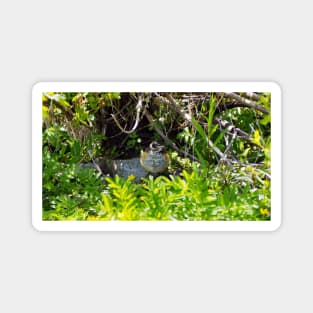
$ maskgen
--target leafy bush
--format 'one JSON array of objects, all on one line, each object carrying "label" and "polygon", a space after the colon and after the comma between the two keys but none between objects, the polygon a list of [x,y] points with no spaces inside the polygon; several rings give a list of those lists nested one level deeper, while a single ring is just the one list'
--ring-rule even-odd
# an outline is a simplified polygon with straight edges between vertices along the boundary
[{"label": "leafy bush", "polygon": [[[121,126],[113,128],[116,112],[124,112],[134,125],[133,113],[127,106],[133,99],[137,99],[135,93],[128,94],[112,93],[51,93],[43,94],[43,220],[123,220],[168,221],[172,220],[185,221],[220,221],[243,220],[249,221],[270,220],[271,215],[270,190],[270,147],[271,143],[270,124],[270,114],[264,114],[246,107],[233,107],[223,110],[230,102],[222,96],[218,100],[215,95],[205,95],[203,100],[195,102],[193,114],[187,121],[179,122],[167,102],[163,102],[156,109],[151,105],[157,118],[154,125],[143,123],[138,131],[122,135]],[[103,177],[96,169],[83,167],[82,163],[93,162],[95,158],[102,155],[110,157],[122,154],[120,149],[138,155],[146,141],[145,136],[150,136],[150,140],[159,140],[160,129],[166,131],[178,145],[182,145],[186,153],[197,157],[193,159],[185,156],[182,150],[170,150],[171,162],[167,176],[154,177],[150,176],[137,183],[134,177]],[[259,104],[270,111],[270,94],[257,95]],[[184,107],[182,94],[173,94],[180,109]],[[122,118],[119,123],[127,125],[127,118]],[[215,118],[222,120],[224,124],[219,124]],[[157,133],[152,131],[159,126]]]},{"label": "leafy bush", "polygon": [[[183,171],[182,176],[171,176],[170,178],[163,176],[155,178],[151,176],[139,184],[134,183],[131,176],[127,179],[123,179],[117,176],[114,178],[107,178],[107,185],[106,190],[102,195],[102,201],[98,204],[97,209],[98,214],[88,218],[88,220],[175,220],[183,221],[217,220],[268,220],[270,217],[270,195],[266,183],[262,189],[252,188],[249,183],[244,183],[242,188],[233,177],[227,185],[219,184],[220,180],[215,179],[209,179],[195,166],[192,172]],[[209,175],[213,174],[212,170]]]},{"label": "leafy bush", "polygon": [[53,128],[49,128],[43,132],[43,218],[46,220],[53,220],[72,219],[85,220],[88,216],[96,213],[94,207],[101,198],[101,192],[103,188],[103,183],[98,174],[92,169],[82,168],[76,163],[81,157],[81,149],[80,145],[77,141],[73,141],[63,129]]}]

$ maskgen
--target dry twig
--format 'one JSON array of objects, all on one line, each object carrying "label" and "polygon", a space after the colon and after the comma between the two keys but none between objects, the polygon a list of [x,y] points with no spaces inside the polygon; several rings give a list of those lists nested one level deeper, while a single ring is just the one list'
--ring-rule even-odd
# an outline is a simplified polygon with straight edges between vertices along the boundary
[{"label": "dry twig", "polygon": [[[196,128],[192,120],[192,118],[190,114],[184,112],[181,108],[176,102],[174,98],[169,94],[165,94],[165,96],[168,100],[170,103],[172,108],[177,112],[191,125],[196,129]],[[208,144],[220,158],[226,160],[225,154],[216,147],[213,142],[209,139],[208,142]]]},{"label": "dry twig", "polygon": [[255,102],[242,97],[239,95],[235,93],[225,93],[226,96],[237,101],[243,106],[251,108],[257,110],[266,114],[269,114],[268,110],[264,107]]},{"label": "dry twig", "polygon": [[195,161],[199,162],[199,160],[194,156],[185,151],[182,150],[178,148],[174,142],[169,139],[166,135],[164,135],[162,131],[156,124],[153,120],[153,117],[147,109],[145,112],[145,115],[150,123],[158,134],[159,134],[167,145],[171,146],[174,150],[183,155]]},{"label": "dry twig", "polygon": [[134,132],[138,126],[140,119],[140,114],[143,108],[142,100],[142,96],[140,94],[138,97],[138,101],[136,107],[136,118],[135,123],[131,130],[128,131],[122,128],[122,127],[117,119],[114,114],[111,114],[111,115],[115,122],[118,127],[123,133],[130,134]]}]

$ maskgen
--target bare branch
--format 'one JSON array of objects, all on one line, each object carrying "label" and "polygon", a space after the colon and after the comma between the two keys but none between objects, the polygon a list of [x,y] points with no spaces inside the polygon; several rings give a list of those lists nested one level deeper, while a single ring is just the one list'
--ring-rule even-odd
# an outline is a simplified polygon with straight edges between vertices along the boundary
[{"label": "bare branch", "polygon": [[128,130],[123,129],[119,122],[116,118],[114,114],[111,114],[111,115],[115,122],[118,127],[123,133],[130,134],[134,132],[138,126],[140,119],[140,114],[142,110],[143,107],[142,102],[142,97],[140,94],[138,97],[138,101],[136,107],[136,118],[135,123],[131,130],[127,131]]},{"label": "bare branch", "polygon": [[236,131],[238,137],[242,138],[247,141],[252,142],[252,139],[249,134],[243,131],[239,128],[238,128],[233,124],[228,121],[224,120],[223,120],[220,118],[215,117],[213,121],[218,124],[223,128],[226,128],[228,132],[229,131]]},{"label": "bare branch", "polygon": [[237,135],[237,132],[235,128],[231,139],[229,143],[224,152],[225,157],[232,146],[235,139]]},{"label": "bare branch", "polygon": [[104,175],[100,167],[94,159],[91,152],[89,150],[88,153],[92,162],[94,166],[101,175],[104,176]]},{"label": "bare branch", "polygon": [[153,117],[147,109],[145,112],[145,115],[150,123],[158,134],[159,134],[167,145],[171,146],[174,150],[183,155],[195,161],[199,162],[199,160],[194,156],[185,151],[178,148],[174,142],[169,139],[166,135],[164,135],[162,131],[156,124],[153,120]]},{"label": "bare branch", "polygon": [[[181,107],[177,104],[174,98],[169,94],[165,94],[165,96],[168,100],[171,105],[172,108],[177,112],[191,125],[196,129],[196,128],[192,120],[192,118],[190,114],[184,112]],[[210,139],[208,140],[208,144],[218,156],[224,160],[226,160],[225,154],[218,149]]]},{"label": "bare branch", "polygon": [[251,108],[257,110],[266,114],[269,114],[268,110],[264,107],[253,101],[247,99],[240,96],[235,93],[225,93],[226,96],[237,101],[243,106]]},{"label": "bare branch", "polygon": [[192,123],[193,124],[191,115],[185,112],[184,111],[176,102],[174,98],[169,94],[165,94],[165,96],[169,102],[170,107],[171,107],[177,112],[186,120],[190,123]]},{"label": "bare branch", "polygon": [[260,95],[256,94],[258,93],[251,92],[250,92],[243,93],[244,96],[249,99],[256,101],[260,100]]}]

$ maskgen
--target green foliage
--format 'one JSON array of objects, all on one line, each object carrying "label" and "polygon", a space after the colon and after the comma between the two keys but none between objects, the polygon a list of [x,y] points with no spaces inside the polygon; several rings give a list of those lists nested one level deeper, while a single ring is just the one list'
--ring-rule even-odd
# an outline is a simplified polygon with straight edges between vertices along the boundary
[{"label": "green foliage", "polygon": [[207,133],[206,135],[205,129],[199,124],[195,118],[192,118],[193,123],[197,131],[200,135],[200,138],[195,141],[195,146],[194,148],[196,152],[196,154],[199,159],[202,166],[202,168],[207,168],[209,163],[208,164],[209,152],[209,147],[208,142],[209,144],[209,137]]},{"label": "green foliage", "polygon": [[129,134],[125,149],[128,150],[134,150],[138,152],[139,152],[140,148],[139,144],[141,143],[141,138],[138,137],[137,133],[133,132],[134,133]]},{"label": "green foliage", "polygon": [[95,208],[101,197],[101,192],[103,188],[103,184],[100,178],[98,177],[93,169],[87,169],[78,167],[77,165],[60,162],[58,155],[45,151],[43,155],[43,220],[84,220],[89,216],[97,213]]},{"label": "green foliage", "polygon": [[51,153],[55,154],[58,159],[63,162],[73,163],[77,163],[85,160],[90,160],[89,151],[92,155],[96,155],[99,153],[101,141],[102,136],[100,135],[90,133],[89,135],[82,140],[72,137],[65,128],[56,125],[55,127],[50,127],[44,130],[43,131],[43,153],[45,157],[47,154]]},{"label": "green foliage", "polygon": [[130,176],[127,180],[117,177],[113,178],[107,178],[108,184],[105,193],[102,194],[102,201],[98,206],[96,211],[100,214],[88,218],[88,220],[165,220],[191,221],[210,220],[214,221],[229,220],[268,220],[270,217],[270,197],[269,190],[266,185],[259,189],[252,188],[250,184],[245,183],[243,188],[238,184],[235,179],[231,179],[227,185],[221,184],[215,179],[209,179],[195,167],[191,173],[183,171],[182,177],[178,176],[172,176],[169,178],[162,176],[155,178],[151,176],[144,180],[143,184],[135,184]]},{"label": "green foliage", "polygon": [[[194,143],[194,147],[197,157],[200,161],[201,166],[204,172],[208,167],[210,162],[213,158],[213,150],[209,143],[210,141],[212,142],[213,135],[216,133],[218,126],[213,124],[214,117],[216,108],[216,101],[214,95],[211,96],[207,104],[208,108],[208,112],[205,111],[206,106],[201,107],[204,111],[200,113],[198,117],[199,121],[194,117],[192,117],[192,121],[195,128],[195,133],[194,135],[195,139]],[[214,140],[214,144],[216,147],[221,140],[225,133],[223,130],[218,137]],[[201,125],[200,120],[204,120]]]},{"label": "green foliage", "polygon": [[104,215],[104,219],[117,220],[138,220],[139,216],[139,212],[136,206],[137,198],[137,194],[136,185],[131,183],[133,178],[135,178],[131,176],[126,180],[117,176],[114,178],[106,178],[107,182],[108,182],[106,190],[102,195],[102,203],[100,203],[98,207],[103,215]]},{"label": "green foliage", "polygon": [[[243,220],[247,221],[270,220],[271,215],[270,190],[270,149],[271,145],[270,126],[271,116],[247,108],[237,107],[218,112],[218,102],[214,94],[200,104],[192,117],[192,123],[180,125],[175,129],[175,137],[185,150],[197,157],[200,162],[194,162],[175,151],[169,151],[171,162],[168,176],[148,177],[135,184],[135,177],[122,178],[117,176],[103,178],[95,169],[82,167],[82,163],[90,162],[104,152],[107,157],[119,155],[121,145],[125,151],[132,151],[138,156],[143,138],[137,131],[129,134],[116,144],[111,146],[107,134],[99,134],[97,115],[100,111],[109,116],[107,122],[112,120],[110,112],[124,112],[128,102],[123,102],[123,93],[60,93],[48,92],[43,95],[43,220],[80,220],[165,221],[175,220],[182,221],[220,221]],[[174,125],[175,115],[163,103],[156,110],[157,123],[164,131]],[[213,121],[216,116],[239,128],[249,136],[244,140],[238,136],[231,141],[232,135],[227,128],[222,128]],[[212,145],[224,152],[230,143],[231,152],[239,161],[231,165],[223,164],[215,153]],[[270,110],[270,94],[263,93],[260,97],[259,104]],[[159,135],[154,132],[149,139],[159,139]],[[103,126],[110,132],[111,123]],[[131,93],[129,97],[135,97],[135,93]],[[119,135],[113,132],[112,138]],[[145,125],[147,130],[152,125]],[[179,103],[179,95],[175,95]]]},{"label": "green foliage", "polygon": [[56,126],[57,127],[51,127],[43,131],[43,218],[46,220],[53,220],[74,219],[83,220],[87,218],[90,214],[94,214],[94,208],[101,196],[102,182],[93,169],[81,168],[77,163],[84,158],[84,154],[91,146],[91,140],[83,147],[80,142],[71,137],[64,128]]},{"label": "green foliage", "polygon": [[236,175],[232,173],[223,173],[226,179],[222,180],[217,176],[221,173],[208,172],[215,177],[210,179],[195,166],[192,172],[183,171],[182,176],[173,176],[169,178],[162,176],[155,178],[151,176],[139,184],[133,183],[133,176],[125,179],[119,177],[111,178],[106,178],[106,185],[96,177],[94,170],[81,169],[77,171],[74,166],[67,167],[58,165],[54,166],[48,164],[50,169],[44,177],[44,219],[67,220],[146,220],[177,220],[186,221],[209,220],[268,220],[270,216],[270,190],[265,179],[260,177],[262,183],[260,188],[252,188],[255,178],[251,172],[251,178],[247,181],[240,181],[242,171]]}]

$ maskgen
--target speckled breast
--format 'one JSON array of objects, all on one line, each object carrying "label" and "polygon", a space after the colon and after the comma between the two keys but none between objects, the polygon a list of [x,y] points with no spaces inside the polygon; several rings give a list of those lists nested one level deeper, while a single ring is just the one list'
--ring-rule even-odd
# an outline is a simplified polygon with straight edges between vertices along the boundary
[{"label": "speckled breast", "polygon": [[153,173],[159,173],[164,171],[167,169],[169,161],[168,155],[157,152],[158,153],[153,152],[149,151],[151,152],[141,152],[141,156],[140,160],[141,164],[146,171]]}]

